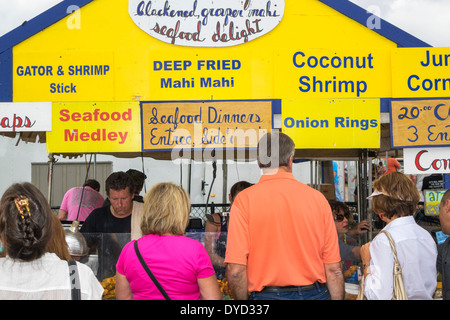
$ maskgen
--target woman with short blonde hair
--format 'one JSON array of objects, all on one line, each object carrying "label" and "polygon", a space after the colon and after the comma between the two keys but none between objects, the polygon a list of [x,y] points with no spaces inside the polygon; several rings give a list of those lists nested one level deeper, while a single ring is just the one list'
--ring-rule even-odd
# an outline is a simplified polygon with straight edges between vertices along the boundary
[{"label": "woman with short blonde hair", "polygon": [[[197,240],[188,238],[184,236],[190,213],[190,203],[189,196],[182,188],[171,183],[161,183],[152,187],[144,197],[144,206],[141,218],[141,226],[143,237],[127,244],[123,249],[116,267],[116,299],[129,299],[153,300],[160,299],[185,300],[210,299],[221,299],[222,295],[219,289],[217,279],[210,259],[203,245]],[[146,266],[150,269],[162,289],[158,287],[145,270]],[[142,257],[143,263],[138,258],[139,253]]]},{"label": "woman with short blonde hair", "polygon": [[152,188],[144,197],[144,206],[141,218],[141,227],[143,235],[153,234],[162,235],[166,234],[183,235],[188,224],[190,211],[190,199],[186,192],[179,186],[169,183],[159,183]]}]

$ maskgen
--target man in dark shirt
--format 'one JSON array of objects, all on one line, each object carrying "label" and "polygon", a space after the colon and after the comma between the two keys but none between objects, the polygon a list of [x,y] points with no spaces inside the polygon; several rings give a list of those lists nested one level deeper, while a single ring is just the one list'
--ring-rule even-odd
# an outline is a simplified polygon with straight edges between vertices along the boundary
[{"label": "man in dark shirt", "polygon": [[98,252],[99,266],[97,277],[103,279],[115,275],[115,265],[122,249],[125,244],[130,241],[132,234],[138,234],[134,238],[139,237],[140,230],[136,230],[143,204],[138,202],[133,201],[134,193],[134,182],[132,178],[124,172],[114,172],[105,181],[106,192],[111,204],[100,208],[94,209],[80,228],[80,232],[83,233],[90,248],[97,247]]}]

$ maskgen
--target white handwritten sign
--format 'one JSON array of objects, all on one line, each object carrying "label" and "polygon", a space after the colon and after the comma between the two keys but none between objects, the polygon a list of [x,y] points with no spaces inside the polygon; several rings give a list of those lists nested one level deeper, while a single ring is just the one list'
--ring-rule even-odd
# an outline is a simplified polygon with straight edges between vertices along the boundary
[{"label": "white handwritten sign", "polygon": [[157,0],[151,1],[129,0],[129,13],[131,18],[137,26],[150,35],[162,41],[176,45],[196,47],[223,47],[239,45],[255,39],[273,30],[281,22],[284,12],[284,0],[230,0],[226,1],[208,0]]}]

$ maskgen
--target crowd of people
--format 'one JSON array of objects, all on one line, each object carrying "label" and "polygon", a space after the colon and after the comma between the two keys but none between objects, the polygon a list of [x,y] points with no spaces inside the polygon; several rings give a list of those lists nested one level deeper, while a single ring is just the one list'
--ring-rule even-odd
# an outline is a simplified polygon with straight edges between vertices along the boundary
[{"label": "crowd of people", "polygon": [[[0,299],[102,299],[103,289],[98,278],[116,276],[115,299],[180,299],[187,300],[208,299],[215,300],[223,297],[217,280],[227,279],[232,297],[238,300],[324,300],[345,298],[344,261],[360,261],[363,267],[365,299],[392,300],[394,260],[388,238],[380,232],[372,241],[361,246],[352,244],[347,238],[366,233],[371,223],[365,219],[349,230],[350,211],[342,201],[328,201],[322,193],[296,180],[292,173],[295,146],[293,140],[283,133],[273,132],[263,136],[258,145],[258,164],[262,171],[261,179],[255,184],[244,181],[237,182],[230,190],[230,212],[206,216],[204,243],[185,236],[191,206],[189,196],[184,189],[172,183],[157,183],[140,199],[144,177],[136,178],[132,172],[114,172],[105,181],[106,200],[97,195],[100,187],[95,181],[86,181],[85,186],[68,190],[58,215],[54,214],[42,193],[31,183],[17,183],[8,188],[0,200],[0,239],[3,251],[0,260]],[[374,191],[371,195],[373,210],[387,225],[382,229],[392,236],[401,266],[406,293],[409,299],[432,299],[436,288],[438,271],[443,276],[443,299],[450,299],[450,237],[438,248],[430,233],[416,224],[414,217],[420,197],[415,184],[404,173],[392,172],[381,176],[373,182]],[[109,254],[99,254],[99,274],[70,256],[60,220],[69,219],[84,221],[80,229],[90,247],[105,250]],[[440,219],[443,233],[450,234],[450,190],[446,191],[440,203]]]}]

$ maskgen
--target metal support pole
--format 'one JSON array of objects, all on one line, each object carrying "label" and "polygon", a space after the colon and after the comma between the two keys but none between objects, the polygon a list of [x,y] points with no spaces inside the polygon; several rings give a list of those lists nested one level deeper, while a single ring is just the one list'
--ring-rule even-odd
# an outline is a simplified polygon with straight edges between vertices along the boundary
[{"label": "metal support pole", "polygon": [[48,163],[49,165],[48,185],[48,201],[51,207],[52,203],[52,187],[53,171],[53,167],[55,160],[53,153],[49,153],[48,157],[49,159]]},{"label": "metal support pole", "polygon": [[[372,211],[368,209],[369,202],[367,198],[371,192],[372,188],[372,180],[371,178],[373,169],[371,160],[368,156],[368,150],[361,150],[358,161],[358,168],[357,166],[359,182],[358,187],[358,203],[359,221],[368,219],[372,226]],[[372,239],[372,227],[370,227],[369,232],[361,236],[362,243],[366,243]]]},{"label": "metal support pole", "polygon": [[222,203],[227,203],[228,201],[228,196],[227,198],[228,192],[227,186],[228,184],[228,178],[227,180],[228,174],[228,169],[227,160],[225,159],[223,159],[222,167],[223,173],[223,182],[222,187],[223,185],[222,198]]}]

